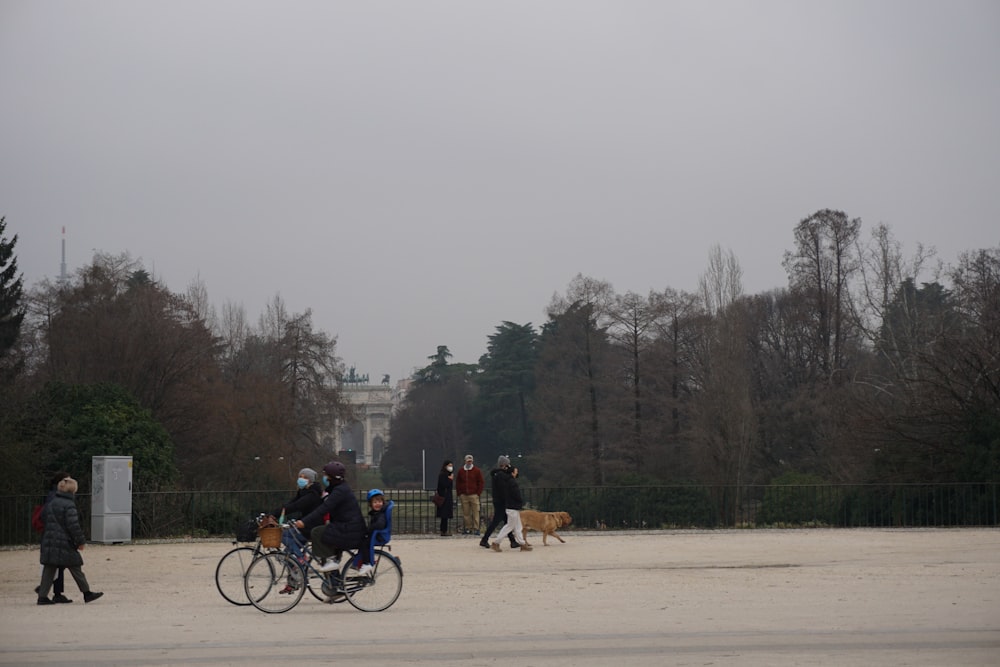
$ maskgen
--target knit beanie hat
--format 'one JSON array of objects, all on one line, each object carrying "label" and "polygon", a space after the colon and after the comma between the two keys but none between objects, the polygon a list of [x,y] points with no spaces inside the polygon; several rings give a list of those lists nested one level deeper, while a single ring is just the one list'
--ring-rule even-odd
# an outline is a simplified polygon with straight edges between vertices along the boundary
[{"label": "knit beanie hat", "polygon": [[504,455],[498,456],[497,467],[502,468],[510,465],[510,459]]},{"label": "knit beanie hat", "polygon": [[298,476],[303,476],[311,483],[315,482],[317,475],[316,471],[310,468],[304,468],[299,471]]}]

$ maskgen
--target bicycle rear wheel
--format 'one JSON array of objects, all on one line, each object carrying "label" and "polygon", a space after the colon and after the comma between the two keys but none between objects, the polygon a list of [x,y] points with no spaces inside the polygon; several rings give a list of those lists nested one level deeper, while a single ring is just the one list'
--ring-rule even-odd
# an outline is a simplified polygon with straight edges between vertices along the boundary
[{"label": "bicycle rear wheel", "polygon": [[380,549],[374,551],[374,570],[370,575],[360,576],[357,569],[356,560],[352,558],[342,571],[344,586],[344,592],[350,604],[361,611],[374,612],[385,610],[397,600],[401,592],[403,575],[400,563],[395,557]]},{"label": "bicycle rear wheel", "polygon": [[256,560],[248,568],[244,583],[247,597],[256,608],[267,613],[282,613],[294,607],[302,598],[306,589],[303,570],[295,558],[282,552],[272,552]]},{"label": "bicycle rear wheel", "polygon": [[257,552],[253,547],[238,547],[228,551],[220,560],[215,571],[215,581],[220,594],[229,602],[238,606],[249,606],[251,603],[245,593],[244,579],[246,572]]}]

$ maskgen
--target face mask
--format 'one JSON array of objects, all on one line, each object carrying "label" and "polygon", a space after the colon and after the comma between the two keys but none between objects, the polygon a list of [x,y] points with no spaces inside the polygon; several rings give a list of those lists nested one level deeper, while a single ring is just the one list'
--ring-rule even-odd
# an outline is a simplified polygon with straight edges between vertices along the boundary
[{"label": "face mask", "polygon": [[467,463],[464,467],[465,470],[469,471],[473,468],[473,464],[471,463]]},{"label": "face mask", "polygon": [[309,484],[308,480],[300,477],[297,481],[298,488],[303,489]]},{"label": "face mask", "polygon": [[323,482],[324,486],[329,486],[329,479],[325,474],[322,479],[323,479]]},{"label": "face mask", "polygon": [[453,466],[450,465],[446,467],[446,469],[448,472],[452,472],[453,470]]}]

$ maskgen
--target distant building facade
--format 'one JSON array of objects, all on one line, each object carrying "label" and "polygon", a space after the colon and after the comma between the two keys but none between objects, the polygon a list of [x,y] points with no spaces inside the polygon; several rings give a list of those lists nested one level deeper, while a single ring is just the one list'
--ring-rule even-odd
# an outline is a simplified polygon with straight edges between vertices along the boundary
[{"label": "distant building facade", "polygon": [[332,447],[335,453],[352,456],[357,465],[379,466],[388,445],[391,417],[402,401],[409,386],[410,379],[398,381],[393,387],[389,383],[389,376],[382,376],[382,384],[371,384],[367,375],[357,375],[352,368],[340,385],[343,400],[352,407],[355,419],[346,424],[338,421],[332,439],[325,439]]}]

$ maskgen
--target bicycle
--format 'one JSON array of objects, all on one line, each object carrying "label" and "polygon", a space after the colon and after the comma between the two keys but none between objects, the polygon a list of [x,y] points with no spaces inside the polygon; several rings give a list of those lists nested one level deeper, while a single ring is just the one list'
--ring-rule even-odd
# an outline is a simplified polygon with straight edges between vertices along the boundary
[{"label": "bicycle", "polygon": [[[261,525],[268,515],[262,513],[254,519],[249,520],[237,533],[233,544],[245,543],[255,541],[254,546],[237,546],[222,556],[216,568],[215,579],[217,589],[226,601],[238,606],[250,606],[253,602],[247,597],[244,580],[250,565],[256,560],[269,553],[284,553],[284,547],[280,539],[273,541],[274,533],[261,537]],[[308,590],[319,600],[323,600],[324,596],[320,589],[320,583],[314,580],[306,583]]]},{"label": "bicycle", "polygon": [[[310,556],[303,563],[290,554],[282,552],[267,553],[250,564],[244,579],[246,597],[255,608],[267,613],[284,613],[295,607],[301,601],[307,587],[316,595],[309,582],[316,580],[322,581],[320,588],[328,603],[348,602],[357,609],[368,612],[382,611],[393,605],[401,593],[403,573],[400,560],[390,553],[392,500],[386,507],[387,523],[386,528],[375,532],[367,546],[372,570],[366,575],[359,574],[362,558],[359,550],[346,550],[343,564],[339,570],[327,573],[321,572],[315,567],[308,544],[302,550]],[[306,586],[299,586],[290,593],[281,588],[287,581],[306,580]],[[293,524],[286,524],[283,528],[297,531]]]}]

